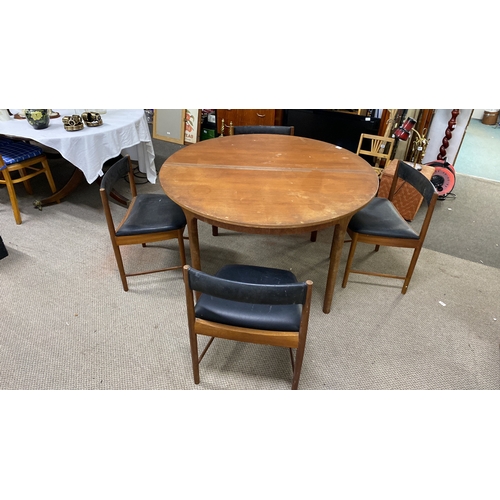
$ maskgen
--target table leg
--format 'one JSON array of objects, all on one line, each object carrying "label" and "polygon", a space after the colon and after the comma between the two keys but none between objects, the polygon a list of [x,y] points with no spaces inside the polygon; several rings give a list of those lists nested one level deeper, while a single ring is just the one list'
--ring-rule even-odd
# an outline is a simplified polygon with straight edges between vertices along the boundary
[{"label": "table leg", "polygon": [[326,315],[330,312],[339,265],[349,218],[347,218],[340,221],[336,224],[332,241],[332,245],[330,255],[330,260],[325,294],[323,307],[323,311]]},{"label": "table leg", "polygon": [[[84,173],[78,168],[76,166],[70,178],[62,188],[49,197],[37,202],[37,206],[46,206],[56,202],[58,203],[65,197],[72,193],[84,179]],[[110,195],[115,201],[124,206],[127,207],[130,201],[113,189],[110,194]],[[97,182],[100,185],[102,178],[98,178]]]},{"label": "table leg", "polygon": [[45,206],[54,203],[62,201],[60,200],[75,190],[76,188],[84,178],[83,172],[79,169],[75,167],[74,171],[72,175],[66,184],[58,191],[49,197],[39,201],[37,204],[41,206]]}]

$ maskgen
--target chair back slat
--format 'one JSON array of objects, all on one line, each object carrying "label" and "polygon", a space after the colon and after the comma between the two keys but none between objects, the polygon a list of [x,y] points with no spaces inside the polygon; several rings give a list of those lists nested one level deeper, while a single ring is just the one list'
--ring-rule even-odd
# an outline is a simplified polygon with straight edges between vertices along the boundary
[{"label": "chair back slat", "polygon": [[296,283],[279,285],[273,285],[246,283],[232,281],[209,275],[193,268],[189,268],[188,273],[189,281],[189,285],[192,290],[216,297],[232,301],[259,304],[275,305],[298,304],[304,304],[306,299],[307,283]]}]

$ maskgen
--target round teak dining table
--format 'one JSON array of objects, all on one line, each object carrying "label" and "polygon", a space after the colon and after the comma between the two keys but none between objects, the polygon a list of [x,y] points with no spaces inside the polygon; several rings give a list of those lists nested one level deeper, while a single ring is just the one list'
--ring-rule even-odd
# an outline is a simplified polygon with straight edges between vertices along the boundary
[{"label": "round teak dining table", "polygon": [[352,215],[365,206],[377,193],[379,182],[375,171],[364,159],[349,151],[329,143],[303,137],[271,134],[248,134],[213,138],[187,146],[170,156],[163,164],[159,174],[160,183],[165,193],[183,209],[187,220],[192,266],[201,270],[200,251],[197,220],[219,227],[242,232],[262,234],[290,234],[312,232],[335,226],[330,254],[330,259],[323,308],[324,314],[330,311],[346,229]]}]

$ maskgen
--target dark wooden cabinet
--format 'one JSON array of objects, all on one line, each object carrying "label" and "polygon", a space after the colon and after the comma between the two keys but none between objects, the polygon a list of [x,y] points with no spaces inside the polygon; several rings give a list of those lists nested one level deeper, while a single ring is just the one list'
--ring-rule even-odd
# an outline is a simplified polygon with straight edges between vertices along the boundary
[{"label": "dark wooden cabinet", "polygon": [[221,135],[221,124],[224,119],[224,135],[228,135],[230,124],[234,126],[255,125],[280,125],[295,126],[294,135],[315,139],[335,144],[356,153],[360,133],[366,133],[380,135],[381,119],[370,116],[366,110],[342,110],[314,109],[307,110],[299,109],[217,109],[217,135]]},{"label": "dark wooden cabinet", "polygon": [[232,123],[233,126],[260,125],[282,125],[282,110],[268,109],[217,109],[217,133],[221,134],[221,128],[222,120],[224,120],[225,130],[224,136],[228,134],[229,125]]},{"label": "dark wooden cabinet", "polygon": [[337,145],[355,153],[358,145],[361,133],[378,135],[380,124],[380,118],[367,117],[356,113],[349,113],[325,109],[291,109],[287,110],[283,110],[283,125],[290,126],[294,126],[295,132],[295,136],[300,136],[319,140]]}]

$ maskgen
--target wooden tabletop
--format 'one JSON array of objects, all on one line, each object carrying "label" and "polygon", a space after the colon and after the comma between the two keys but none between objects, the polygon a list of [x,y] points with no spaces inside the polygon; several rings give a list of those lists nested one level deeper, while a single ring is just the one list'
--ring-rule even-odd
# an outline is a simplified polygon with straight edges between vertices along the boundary
[{"label": "wooden tabletop", "polygon": [[296,136],[253,134],[221,137],[204,141],[185,147],[168,158],[162,167],[159,175],[160,183],[167,195],[183,208],[205,222],[230,229],[258,233],[290,233],[316,230],[331,226],[337,221],[354,213],[368,203],[375,195],[378,188],[378,179],[372,167],[363,159],[351,152],[328,143]]},{"label": "wooden tabletop", "polygon": [[250,134],[214,138],[185,147],[168,158],[162,166],[159,176],[161,185],[167,195],[183,208],[186,215],[192,265],[201,270],[201,263],[197,224],[198,219],[214,226],[244,232],[270,234],[290,234],[309,231],[313,232],[335,225],[323,307],[324,313],[329,313],[347,226],[351,216],[369,202],[376,194],[379,183],[374,169],[363,159],[351,152],[328,143],[302,137],[271,134]]}]

